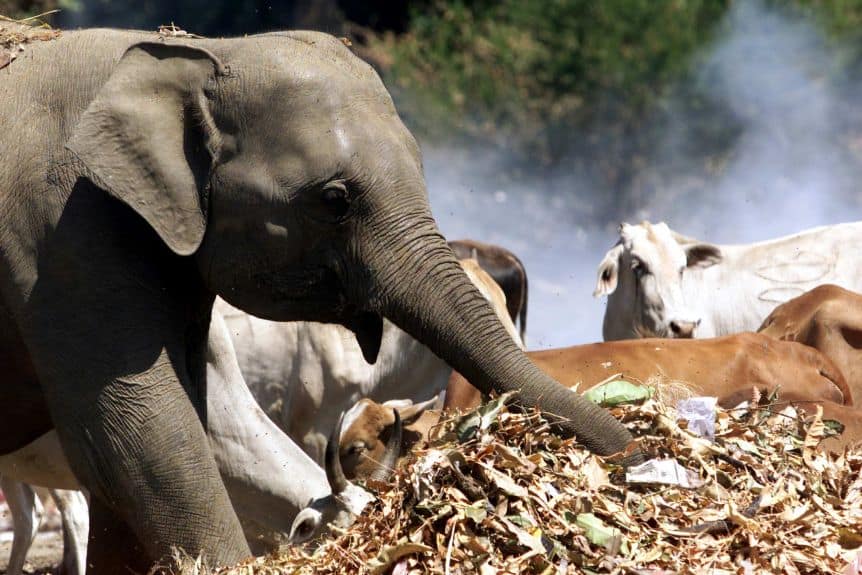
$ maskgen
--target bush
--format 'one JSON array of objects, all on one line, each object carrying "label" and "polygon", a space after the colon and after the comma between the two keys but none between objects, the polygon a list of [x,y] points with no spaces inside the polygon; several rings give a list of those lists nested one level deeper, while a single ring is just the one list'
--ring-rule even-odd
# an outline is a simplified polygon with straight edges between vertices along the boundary
[{"label": "bush", "polygon": [[376,50],[388,54],[386,74],[401,96],[399,104],[413,127],[428,136],[444,136],[455,130],[465,134],[507,140],[516,133],[547,155],[555,129],[586,124],[595,119],[597,109],[610,107],[618,119],[635,118],[661,94],[662,88],[686,66],[692,53],[707,40],[727,7],[729,0],[552,0],[504,0],[500,2],[459,0],[434,2],[413,14],[410,32],[400,37],[390,35],[377,41]]}]

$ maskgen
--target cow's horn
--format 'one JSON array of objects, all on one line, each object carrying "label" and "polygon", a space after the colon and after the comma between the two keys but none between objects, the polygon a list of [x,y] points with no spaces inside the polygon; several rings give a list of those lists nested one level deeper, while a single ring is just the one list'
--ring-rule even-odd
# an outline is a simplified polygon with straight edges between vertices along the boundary
[{"label": "cow's horn", "polygon": [[340,445],[341,435],[344,413],[342,413],[327,443],[325,454],[325,469],[326,475],[332,494],[336,495],[344,492],[349,485],[340,462]]},{"label": "cow's horn", "polygon": [[382,458],[377,469],[371,475],[370,479],[377,481],[384,482],[388,480],[395,468],[401,449],[403,425],[398,411],[393,408],[394,420],[392,432],[388,441]]}]

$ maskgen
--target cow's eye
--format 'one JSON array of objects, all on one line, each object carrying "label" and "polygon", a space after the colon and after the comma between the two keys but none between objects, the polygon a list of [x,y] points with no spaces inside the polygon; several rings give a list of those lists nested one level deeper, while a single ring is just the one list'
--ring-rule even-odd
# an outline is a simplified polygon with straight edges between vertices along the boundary
[{"label": "cow's eye", "polygon": [[633,272],[635,276],[639,278],[643,276],[647,271],[646,267],[641,260],[637,259],[633,259],[631,267]]},{"label": "cow's eye", "polygon": [[351,456],[356,455],[368,449],[364,442],[355,442],[348,447],[346,455]]}]

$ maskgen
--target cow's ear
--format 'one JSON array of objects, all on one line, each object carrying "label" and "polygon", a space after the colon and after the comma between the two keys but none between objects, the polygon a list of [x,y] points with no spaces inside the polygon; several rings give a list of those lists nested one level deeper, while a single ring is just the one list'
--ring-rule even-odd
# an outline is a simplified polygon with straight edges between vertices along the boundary
[{"label": "cow's ear", "polygon": [[619,266],[619,262],[623,249],[623,244],[618,244],[609,250],[599,266],[598,271],[597,285],[593,293],[594,297],[609,295],[615,291],[618,282]]},{"label": "cow's ear", "polygon": [[702,243],[693,243],[695,244],[685,245],[683,249],[685,250],[687,260],[686,264],[688,268],[708,268],[720,262],[723,258],[722,252],[718,246],[712,244]]}]

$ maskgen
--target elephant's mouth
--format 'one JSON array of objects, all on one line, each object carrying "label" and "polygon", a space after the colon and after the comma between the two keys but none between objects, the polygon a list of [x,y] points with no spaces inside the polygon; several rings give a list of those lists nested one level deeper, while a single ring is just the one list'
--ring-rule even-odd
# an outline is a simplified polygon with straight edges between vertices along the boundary
[{"label": "elephant's mouth", "polygon": [[353,332],[360,347],[365,361],[371,364],[375,363],[381,346],[382,340],[383,318],[378,314],[371,312],[359,312],[349,316],[342,324]]},{"label": "elephant's mouth", "polygon": [[300,272],[289,270],[260,274],[254,278],[258,285],[269,285],[274,299],[283,304],[283,310],[274,316],[266,318],[278,321],[311,321],[341,324],[353,332],[361,349],[364,358],[370,365],[375,363],[380,349],[382,340],[383,318],[379,314],[359,308],[350,302],[345,286],[336,270],[326,266],[313,269],[307,269]]},{"label": "elephant's mouth", "polygon": [[[274,321],[312,321],[330,323],[343,323],[344,319],[353,315],[341,282],[333,271],[324,267],[318,267],[299,271],[286,269],[268,270],[255,273],[243,284],[250,284],[255,287],[250,290],[246,289],[228,290],[220,296],[233,304],[260,317]],[[258,306],[258,299],[263,299],[268,305]],[[249,297],[249,294],[257,294],[257,298]]]}]

